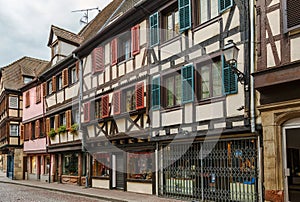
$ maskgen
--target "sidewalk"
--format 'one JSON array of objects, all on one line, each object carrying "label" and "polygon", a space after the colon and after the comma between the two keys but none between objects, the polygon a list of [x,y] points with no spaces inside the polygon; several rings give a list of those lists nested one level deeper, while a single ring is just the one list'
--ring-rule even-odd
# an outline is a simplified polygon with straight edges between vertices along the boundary
[{"label": "sidewalk", "polygon": [[53,183],[47,183],[38,181],[20,180],[12,180],[6,177],[4,172],[0,171],[0,183],[6,183],[26,186],[54,191],[57,191],[65,193],[72,194],[99,199],[104,200],[116,202],[161,202],[165,201],[174,202],[180,202],[180,200],[171,199],[163,198],[152,195],[148,195],[135,193],[127,192],[116,190],[110,190],[94,188],[85,188],[81,186]]}]

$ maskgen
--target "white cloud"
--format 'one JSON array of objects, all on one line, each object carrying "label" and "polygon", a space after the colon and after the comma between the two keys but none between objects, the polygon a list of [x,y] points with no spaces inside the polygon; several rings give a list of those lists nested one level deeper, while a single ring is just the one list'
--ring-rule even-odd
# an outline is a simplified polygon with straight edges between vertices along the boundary
[{"label": "white cloud", "polygon": [[[47,45],[51,23],[55,25],[73,32],[78,33],[84,25],[79,23],[80,20],[84,13],[78,12],[71,12],[75,10],[85,9],[99,7],[99,9],[103,9],[112,0],[63,0],[65,1],[53,0],[44,1],[38,0],[23,1],[15,0],[0,0],[0,60],[0,67],[5,66],[24,56],[29,56],[49,60],[50,58],[50,50]],[[99,12],[97,10],[89,12],[90,20]]]}]

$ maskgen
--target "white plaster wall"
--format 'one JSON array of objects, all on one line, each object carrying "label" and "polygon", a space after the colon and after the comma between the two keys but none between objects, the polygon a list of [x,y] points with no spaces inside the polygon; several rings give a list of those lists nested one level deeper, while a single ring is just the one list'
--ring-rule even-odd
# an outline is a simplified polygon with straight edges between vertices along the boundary
[{"label": "white plaster wall", "polygon": [[300,48],[300,37],[296,38],[294,38],[290,40],[291,56],[291,62],[298,60],[300,60],[300,56],[299,52]]},{"label": "white plaster wall", "polygon": [[118,128],[119,132],[125,132],[126,128],[125,122],[127,121],[124,119],[119,119],[117,120],[116,121]]},{"label": "white plaster wall", "polygon": [[105,45],[105,65],[109,65],[110,63],[110,43],[109,43]]},{"label": "white plaster wall", "polygon": [[158,110],[154,111],[153,110],[152,115],[151,120],[150,120],[152,124],[152,127],[156,128],[160,127],[160,111]]},{"label": "white plaster wall", "polygon": [[273,36],[275,36],[279,34],[280,34],[280,10],[278,9],[274,11],[271,11],[273,12],[267,14],[267,15],[269,22],[272,32]]},{"label": "white plaster wall", "polygon": [[76,98],[78,97],[79,89],[79,85],[77,82],[76,84],[71,86],[71,87],[65,89],[65,94],[66,100],[70,99],[71,98]]},{"label": "white plaster wall", "polygon": [[128,182],[127,183],[127,191],[132,192],[139,193],[148,194],[152,194],[152,184],[150,183],[148,184],[144,183]]},{"label": "white plaster wall", "polygon": [[185,115],[185,121],[183,122],[188,123],[192,123],[193,121],[193,103],[189,103],[184,105],[185,109],[185,113],[184,117]]},{"label": "white plaster wall", "polygon": [[205,47],[206,51],[207,54],[217,51],[220,49],[220,42],[215,42],[217,43],[214,43]]},{"label": "white plaster wall", "polygon": [[[135,56],[136,64],[136,66],[137,68],[142,67],[143,57],[146,49],[144,48],[141,49],[139,54]],[[145,64],[147,64],[146,62]]]},{"label": "white plaster wall", "polygon": [[140,23],[140,45],[146,44],[147,42],[147,34],[148,36],[147,31],[147,24],[145,19],[144,21]]},{"label": "white plaster wall", "polygon": [[55,94],[48,96],[46,100],[48,108],[49,107],[56,105],[56,99]]},{"label": "white plaster wall", "polygon": [[196,43],[196,44],[206,40],[210,38],[219,34],[220,32],[220,27],[219,22],[215,22],[217,23],[214,23],[197,31],[196,33],[195,31],[194,38],[194,43]]},{"label": "white plaster wall", "polygon": [[235,94],[226,96],[226,100],[227,106],[226,104],[227,112],[227,116],[230,117],[236,116],[243,115],[243,109],[242,111],[238,111],[237,109],[244,105],[244,92],[243,87],[239,82],[238,84],[238,94]]},{"label": "white plaster wall", "polygon": [[163,126],[167,126],[172,125],[181,124],[182,122],[182,111],[181,109],[179,110],[174,111],[170,112],[167,112],[162,114],[162,122]]},{"label": "white plaster wall", "polygon": [[106,82],[110,81],[110,68],[108,67],[106,67],[105,72],[105,82]]},{"label": "white plaster wall", "polygon": [[112,78],[113,80],[117,78],[117,66],[113,66],[111,70],[112,72]]},{"label": "white plaster wall", "polygon": [[162,47],[161,48],[161,60],[167,59],[168,58],[181,52],[181,49],[180,40],[177,40],[169,44]]},{"label": "white plaster wall", "polygon": [[95,137],[94,125],[93,124],[89,126],[88,125],[87,130],[89,138]]},{"label": "white plaster wall", "polygon": [[59,91],[57,94],[57,103],[62,103],[64,100],[64,91]]},{"label": "white plaster wall", "polygon": [[196,107],[196,121],[211,120],[209,119],[222,118],[223,116],[223,111],[224,111],[223,107],[223,103],[221,102],[215,102],[217,103],[213,103],[199,106]]}]

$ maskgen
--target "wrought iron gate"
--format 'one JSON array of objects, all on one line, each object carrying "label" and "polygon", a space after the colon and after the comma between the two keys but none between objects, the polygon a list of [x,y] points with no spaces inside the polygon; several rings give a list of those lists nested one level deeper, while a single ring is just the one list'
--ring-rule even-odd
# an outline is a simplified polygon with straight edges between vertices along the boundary
[{"label": "wrought iron gate", "polygon": [[253,138],[248,139],[230,140],[220,140],[216,142],[196,142],[191,145],[182,143],[165,145],[160,145],[164,148],[161,151],[162,158],[160,162],[163,167],[160,178],[160,194],[167,197],[172,197],[182,199],[200,201],[258,201],[258,178],[257,155],[257,140]]}]

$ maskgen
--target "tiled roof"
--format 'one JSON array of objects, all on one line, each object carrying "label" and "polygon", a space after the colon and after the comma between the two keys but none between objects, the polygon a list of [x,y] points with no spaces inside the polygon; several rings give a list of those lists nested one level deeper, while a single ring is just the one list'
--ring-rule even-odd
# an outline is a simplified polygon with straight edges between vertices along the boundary
[{"label": "tiled roof", "polygon": [[48,43],[48,47],[49,46],[53,43],[52,42],[53,35],[55,35],[59,38],[61,38],[74,43],[79,45],[83,40],[83,37],[80,36],[74,33],[58,27],[53,25],[51,27],[50,35]]},{"label": "tiled roof", "polygon": [[36,77],[36,76],[47,68],[49,62],[47,61],[37,59],[29,57],[24,57],[20,59],[5,67],[1,68],[3,85],[5,89],[10,89],[17,90],[24,86],[25,85],[23,81],[23,76]]},{"label": "tiled roof", "polygon": [[114,14],[111,19],[111,21],[115,21],[114,20],[122,15],[131,9],[137,4],[140,2],[144,1],[142,0],[126,0],[119,10],[115,13]]},{"label": "tiled roof", "polygon": [[[122,2],[124,0],[114,0],[106,6],[92,21],[79,32],[79,35],[84,38],[84,42],[85,41],[91,38],[97,34],[97,33],[106,22],[111,16],[114,12],[119,6]],[[128,1],[132,1],[130,0],[127,0],[124,2]]]}]

